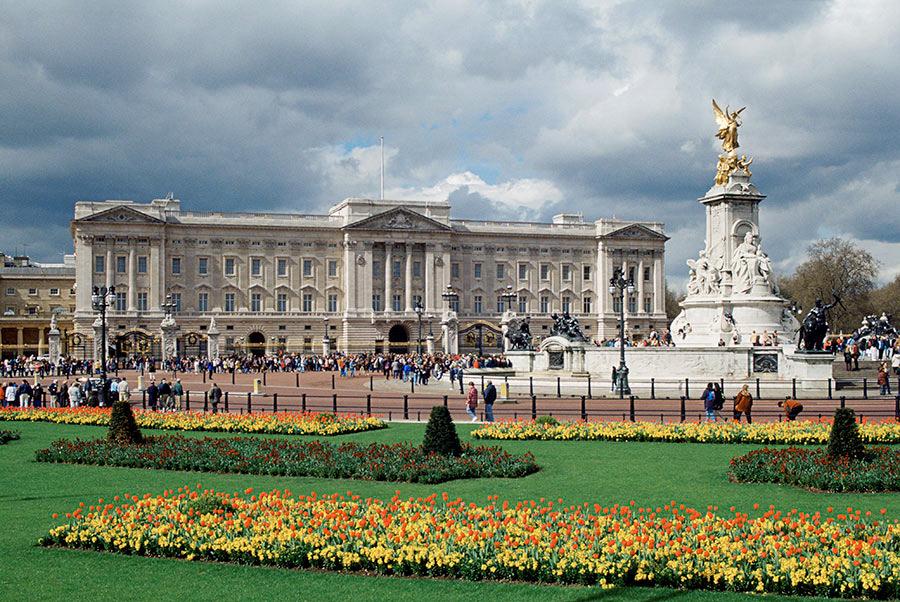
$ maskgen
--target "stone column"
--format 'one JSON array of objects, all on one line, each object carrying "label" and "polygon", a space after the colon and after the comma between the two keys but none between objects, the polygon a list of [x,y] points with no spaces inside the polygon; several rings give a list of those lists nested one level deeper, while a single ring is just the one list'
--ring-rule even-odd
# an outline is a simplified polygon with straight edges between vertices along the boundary
[{"label": "stone column", "polygon": [[373,244],[367,241],[363,243],[363,264],[357,266],[360,271],[361,291],[361,299],[358,303],[358,310],[363,311],[368,310],[364,312],[369,315],[372,309],[373,283],[373,274],[372,270],[373,262]]},{"label": "stone column", "polygon": [[385,313],[392,311],[392,298],[393,294],[392,285],[393,260],[392,251],[393,243],[389,241],[385,243],[385,251],[384,298],[383,309]]},{"label": "stone column", "polygon": [[48,352],[49,360],[52,365],[56,365],[58,363],[60,356],[60,332],[54,318],[51,322],[51,327],[48,334]]},{"label": "stone column", "polygon": [[644,279],[643,275],[644,269],[644,265],[643,252],[641,252],[638,261],[637,274],[636,274],[638,282],[637,283],[637,313],[643,313],[644,288]]},{"label": "stone column", "polygon": [[405,311],[409,312],[413,311],[412,292],[412,262],[414,243],[408,242],[405,244],[406,254],[406,263],[404,289],[405,295]]},{"label": "stone column", "polygon": [[136,260],[135,249],[132,242],[129,244],[128,267],[128,281],[127,304],[127,309],[131,312],[136,311],[137,288],[136,267]]},{"label": "stone column", "polygon": [[654,313],[664,313],[665,289],[663,259],[663,255],[661,251],[654,251],[654,262],[653,271],[654,291],[653,295],[654,303]]},{"label": "stone column", "polygon": [[44,328],[42,326],[38,328],[39,334],[37,353],[38,356],[42,355],[42,351],[46,343],[45,336]]},{"label": "stone column", "polygon": [[105,284],[108,288],[114,284],[114,256],[112,246],[108,246],[106,255],[105,276]]},{"label": "stone column", "polygon": [[344,299],[344,313],[357,311],[355,299],[358,289],[358,284],[356,265],[354,258],[354,242],[350,240],[350,232],[344,234],[344,251],[343,255],[344,271],[343,285]]},{"label": "stone column", "polygon": [[424,296],[424,304],[427,310],[432,311],[435,307],[434,282],[434,254],[433,245],[429,243],[425,247]]},{"label": "stone column", "polygon": [[214,315],[211,319],[210,324],[207,330],[207,354],[210,359],[215,359],[219,357],[219,340],[220,334],[216,324]]},{"label": "stone column", "polygon": [[[151,239],[149,253],[149,266],[148,266],[150,281],[148,300],[148,305],[150,309],[159,309],[159,293],[162,288],[162,277],[161,275],[165,268],[161,261],[160,242]],[[131,310],[131,303],[129,300],[129,310]]]},{"label": "stone column", "polygon": [[93,331],[93,335],[92,358],[94,362],[99,362],[101,358],[101,347],[103,344],[103,327],[99,314],[92,325]]},{"label": "stone column", "polygon": [[177,335],[177,324],[171,315],[167,315],[162,321],[160,325],[161,335],[161,351],[162,359],[167,359],[176,355],[177,351],[177,345],[176,341]]},{"label": "stone column", "polygon": [[24,351],[24,331],[23,327],[17,327],[17,355],[23,355]]}]

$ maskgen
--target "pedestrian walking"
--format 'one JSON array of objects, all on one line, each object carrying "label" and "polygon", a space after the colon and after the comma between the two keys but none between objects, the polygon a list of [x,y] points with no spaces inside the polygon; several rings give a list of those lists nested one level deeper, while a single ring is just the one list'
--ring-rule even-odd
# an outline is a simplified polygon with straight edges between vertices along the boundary
[{"label": "pedestrian walking", "polygon": [[887,362],[883,362],[880,366],[878,372],[877,381],[880,387],[880,395],[891,395],[890,378]]},{"label": "pedestrian walking", "polygon": [[734,420],[740,423],[742,415],[745,415],[748,424],[752,424],[751,411],[753,400],[752,396],[749,391],[749,385],[744,384],[734,399]]},{"label": "pedestrian walking", "polygon": [[130,395],[131,391],[130,386],[126,378],[123,377],[119,383],[118,389],[119,401],[122,401],[128,403],[130,402]]},{"label": "pedestrian walking", "polygon": [[488,422],[494,422],[493,407],[497,397],[497,391],[491,380],[488,380],[485,388],[482,393],[485,411],[485,420]]},{"label": "pedestrian walking", "polygon": [[706,418],[707,422],[716,422],[716,409],[715,411],[716,398],[715,391],[711,382],[707,384],[707,385],[702,394],[700,399],[703,401],[706,414]]},{"label": "pedestrian walking", "polygon": [[478,392],[475,386],[474,382],[469,382],[469,389],[467,393],[466,408],[466,412],[471,418],[471,422],[477,422],[477,417],[476,410],[478,403]]},{"label": "pedestrian walking", "polygon": [[150,385],[146,388],[147,400],[148,406],[151,411],[156,411],[159,397],[159,389],[155,382],[151,381]]},{"label": "pedestrian walking", "polygon": [[217,384],[213,381],[210,389],[208,392],[208,399],[212,406],[212,412],[217,414],[219,403],[222,397],[222,391]]}]

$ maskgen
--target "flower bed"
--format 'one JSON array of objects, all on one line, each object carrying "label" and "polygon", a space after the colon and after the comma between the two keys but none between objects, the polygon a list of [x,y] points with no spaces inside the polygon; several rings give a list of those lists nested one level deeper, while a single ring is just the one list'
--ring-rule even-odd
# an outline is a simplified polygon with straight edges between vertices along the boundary
[{"label": "flower bed", "polygon": [[12,440],[18,440],[20,437],[19,433],[13,431],[7,430],[0,430],[0,445],[5,444]]},{"label": "flower bed", "polygon": [[760,449],[732,459],[729,477],[740,482],[765,482],[780,483],[821,490],[839,492],[877,492],[900,491],[900,452],[884,447],[871,448],[867,450],[868,458],[859,460],[843,459],[829,459],[824,449],[804,449],[792,447],[785,449]]},{"label": "flower bed", "polygon": [[[211,431],[270,434],[288,434],[330,436],[386,428],[387,424],[377,418],[348,414],[312,413],[228,414],[220,413],[216,414],[197,412],[165,413],[137,410],[133,412],[140,428],[192,431]],[[37,421],[67,424],[105,426],[109,424],[111,408],[35,408],[29,409],[7,408],[0,410],[0,421]]]},{"label": "flower bed", "polygon": [[[827,443],[831,427],[831,420],[748,424],[733,422],[663,424],[648,422],[563,422],[556,425],[531,421],[502,421],[487,425],[473,431],[472,436],[479,439],[593,440],[685,442],[700,443],[750,443],[773,444],[810,445]],[[900,423],[879,423],[865,422],[859,426],[860,437],[865,443],[900,444]]]},{"label": "flower bed", "polygon": [[436,483],[455,479],[521,477],[539,470],[531,453],[515,456],[495,447],[463,447],[463,453],[458,457],[425,452],[419,447],[404,443],[390,445],[373,443],[366,445],[351,442],[338,445],[317,441],[298,441],[245,437],[223,438],[199,438],[171,435],[149,438],[142,444],[121,446],[104,439],[90,441],[74,440],[53,441],[50,448],[36,451],[36,461],[121,466],[126,467],[213,472],[362,479],[367,480]]},{"label": "flower bed", "polygon": [[382,500],[352,496],[296,496],[278,491],[242,495],[201,491],[200,487],[138,497],[129,494],[67,513],[68,522],[48,532],[41,544],[196,560],[213,560],[288,567],[316,567],[335,570],[363,570],[389,574],[593,584],[609,587],[630,584],[829,596],[890,598],[900,594],[900,524],[852,511],[834,516],[770,510],[755,519],[742,512],[720,517],[713,509],[703,512],[672,503],[661,507],[563,505],[561,501],[498,502],[495,495],[485,506],[437,497]]}]

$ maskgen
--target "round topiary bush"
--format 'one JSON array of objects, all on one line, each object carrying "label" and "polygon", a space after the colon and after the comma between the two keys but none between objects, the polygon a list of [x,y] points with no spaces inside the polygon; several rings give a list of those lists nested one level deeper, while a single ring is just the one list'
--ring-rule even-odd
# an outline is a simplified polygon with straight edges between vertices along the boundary
[{"label": "round topiary bush", "polygon": [[114,404],[112,410],[107,438],[112,443],[119,445],[123,445],[138,444],[143,442],[143,437],[138,427],[131,407],[128,402],[120,401]]},{"label": "round topiary bush", "polygon": [[827,455],[830,459],[846,458],[851,459],[862,459],[866,458],[866,452],[860,437],[854,410],[850,408],[839,408],[835,410],[834,419],[828,442]]},{"label": "round topiary bush", "polygon": [[426,429],[422,447],[425,452],[432,452],[444,455],[458,456],[461,452],[461,444],[449,411],[445,406],[433,406]]}]

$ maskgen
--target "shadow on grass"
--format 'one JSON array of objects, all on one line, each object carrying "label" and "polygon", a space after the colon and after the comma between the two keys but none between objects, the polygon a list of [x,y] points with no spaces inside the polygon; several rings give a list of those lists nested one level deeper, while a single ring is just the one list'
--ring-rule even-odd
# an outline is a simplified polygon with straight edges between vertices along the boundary
[{"label": "shadow on grass", "polygon": [[[618,599],[623,596],[630,598],[634,591],[622,588],[616,587],[609,589],[598,589],[580,597],[574,599],[573,602],[589,602],[603,600],[611,597]],[[692,592],[684,590],[678,591],[662,591],[645,598],[641,598],[642,602],[662,602],[668,600],[675,600],[692,594]]]}]

